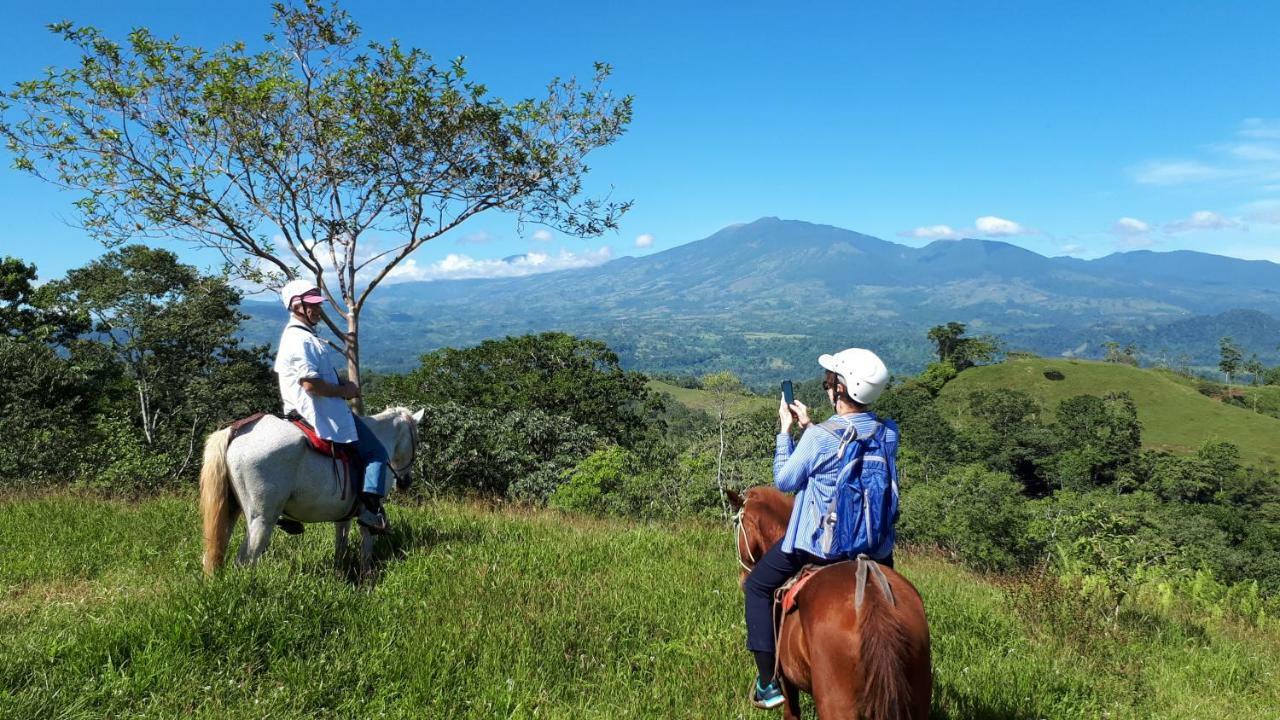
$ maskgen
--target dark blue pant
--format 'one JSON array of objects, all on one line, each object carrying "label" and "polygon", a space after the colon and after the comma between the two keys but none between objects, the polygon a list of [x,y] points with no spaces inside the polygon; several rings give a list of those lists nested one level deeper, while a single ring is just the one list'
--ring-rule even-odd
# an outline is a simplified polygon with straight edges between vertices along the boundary
[{"label": "dark blue pant", "polygon": [[835,560],[824,560],[801,550],[788,553],[782,552],[782,542],[778,541],[758,561],[744,583],[745,613],[747,628],[747,648],[754,652],[774,653],[775,641],[773,623],[773,593],[806,564],[829,564]]},{"label": "dark blue pant", "polygon": [[[747,648],[753,652],[775,653],[775,642],[773,620],[773,593],[806,564],[823,565],[839,562],[841,558],[823,559],[801,550],[786,553],[782,551],[782,542],[778,541],[760,558],[744,583],[745,613],[747,628]],[[893,554],[879,562],[888,567],[893,567]]]},{"label": "dark blue pant", "polygon": [[365,469],[364,474],[363,491],[383,498],[387,493],[387,483],[386,478],[389,459],[387,451],[383,445],[363,421],[357,416],[355,422],[357,433],[357,440],[353,445]]}]

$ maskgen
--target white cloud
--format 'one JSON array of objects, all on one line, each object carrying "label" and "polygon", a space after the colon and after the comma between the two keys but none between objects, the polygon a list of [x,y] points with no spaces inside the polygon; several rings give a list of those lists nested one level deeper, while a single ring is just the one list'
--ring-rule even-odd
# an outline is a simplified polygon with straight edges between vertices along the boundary
[{"label": "white cloud", "polygon": [[388,281],[394,282],[461,279],[517,277],[561,270],[590,267],[599,265],[612,259],[612,250],[608,245],[598,249],[575,253],[562,249],[558,254],[536,251],[503,259],[480,259],[461,254],[450,254],[443,259],[424,266],[417,263],[415,259],[408,258],[389,274]]},{"label": "white cloud", "polygon": [[1237,158],[1248,161],[1271,162],[1280,160],[1280,149],[1270,144],[1253,142],[1255,143],[1238,143],[1226,145],[1221,148],[1229,154]]},{"label": "white cloud", "polygon": [[1267,224],[1280,224],[1280,200],[1270,199],[1248,203],[1242,207],[1246,218],[1251,221]]},{"label": "white cloud", "polygon": [[539,229],[533,233],[532,240],[539,242],[546,243],[550,242],[554,239],[554,235],[549,230],[543,229]]},{"label": "white cloud", "polygon": [[1280,139],[1280,120],[1257,118],[1246,118],[1241,124],[1238,134],[1244,137],[1264,139]]},{"label": "white cloud", "polygon": [[1243,121],[1229,141],[1203,145],[1198,157],[1152,159],[1129,168],[1133,179],[1139,184],[1165,186],[1210,182],[1223,182],[1271,184],[1280,178],[1280,120],[1257,118],[1250,118]]},{"label": "white cloud", "polygon": [[1140,235],[1148,233],[1151,229],[1149,224],[1139,219],[1130,217],[1122,217],[1115,222],[1112,228],[1112,232],[1118,235],[1127,236]]},{"label": "white cloud", "polygon": [[1140,184],[1153,185],[1174,185],[1222,179],[1229,174],[1227,170],[1198,161],[1186,160],[1157,160],[1146,162],[1133,170],[1135,180]]},{"label": "white cloud", "polygon": [[495,241],[497,237],[486,231],[481,230],[461,237],[457,239],[456,244],[461,245],[483,245]]},{"label": "white cloud", "polygon": [[904,231],[897,233],[901,237],[907,237],[921,239],[958,239],[962,235],[948,225],[940,225],[922,226],[909,231]]},{"label": "white cloud", "polygon": [[647,233],[636,236],[634,243],[637,248],[651,248],[654,242],[654,235]]},{"label": "white cloud", "polygon": [[995,216],[984,216],[976,219],[975,226],[978,232],[989,237],[999,237],[1034,234],[1033,232],[1016,222]]},{"label": "white cloud", "polygon": [[1204,210],[1195,212],[1188,218],[1166,224],[1164,230],[1169,233],[1177,233],[1193,231],[1207,231],[1220,230],[1240,227],[1241,223],[1236,220],[1224,217],[1211,211]]},{"label": "white cloud", "polygon": [[1062,247],[1061,250],[1062,254],[1071,256],[1080,255],[1086,252],[1088,250],[1085,246],[1077,244],[1069,244]]}]

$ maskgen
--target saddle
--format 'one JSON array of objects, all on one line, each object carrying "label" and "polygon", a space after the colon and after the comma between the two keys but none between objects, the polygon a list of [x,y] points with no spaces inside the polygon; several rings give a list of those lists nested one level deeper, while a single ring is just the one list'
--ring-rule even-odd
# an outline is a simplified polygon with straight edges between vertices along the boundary
[{"label": "saddle", "polygon": [[[349,490],[353,501],[350,516],[355,516],[359,504],[354,502],[361,488],[360,477],[363,473],[362,463],[353,447],[348,444],[336,444],[331,441],[319,437],[314,428],[295,412],[291,412],[283,418],[296,426],[302,433],[306,446],[315,452],[329,458],[333,465],[334,478],[340,487],[341,499],[347,500]],[[230,426],[230,441],[247,432],[260,420],[270,413],[260,412],[233,422]]]},{"label": "saddle", "polygon": [[[864,599],[868,577],[874,578],[882,593],[891,605],[895,604],[892,589],[879,564],[864,555],[860,555],[854,560],[846,562],[856,562],[854,595],[855,601],[855,609],[860,609]],[[810,565],[804,566],[775,592],[775,605],[780,611],[781,616],[785,617],[798,607],[798,596],[800,591],[813,576],[832,565]]]}]

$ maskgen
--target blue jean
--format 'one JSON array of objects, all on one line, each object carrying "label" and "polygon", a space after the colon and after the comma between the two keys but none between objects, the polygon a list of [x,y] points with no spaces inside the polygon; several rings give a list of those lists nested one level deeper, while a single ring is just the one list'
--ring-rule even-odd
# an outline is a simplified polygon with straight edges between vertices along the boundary
[{"label": "blue jean", "polygon": [[389,459],[386,449],[381,442],[362,420],[357,416],[355,422],[357,433],[357,439],[354,444],[355,450],[365,468],[364,475],[363,492],[385,498],[387,490],[387,482],[386,478]]}]

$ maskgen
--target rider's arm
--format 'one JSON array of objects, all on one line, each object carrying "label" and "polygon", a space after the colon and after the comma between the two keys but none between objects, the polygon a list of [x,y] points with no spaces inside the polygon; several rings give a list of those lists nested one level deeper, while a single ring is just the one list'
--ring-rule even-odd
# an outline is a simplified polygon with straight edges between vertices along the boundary
[{"label": "rider's arm", "polygon": [[777,444],[773,468],[775,485],[784,492],[794,492],[804,486],[816,465],[818,447],[816,431],[805,431],[798,444],[793,445],[790,435],[781,433],[777,436]]},{"label": "rider's arm", "polygon": [[336,384],[315,378],[299,380],[299,384],[309,395],[320,397],[333,397],[345,399],[353,399],[359,396],[359,389],[355,384],[343,382]]}]

